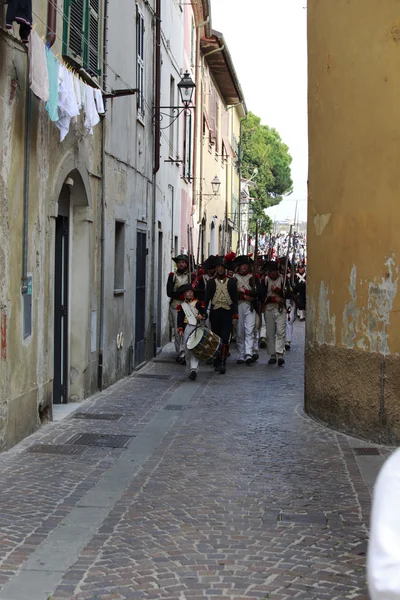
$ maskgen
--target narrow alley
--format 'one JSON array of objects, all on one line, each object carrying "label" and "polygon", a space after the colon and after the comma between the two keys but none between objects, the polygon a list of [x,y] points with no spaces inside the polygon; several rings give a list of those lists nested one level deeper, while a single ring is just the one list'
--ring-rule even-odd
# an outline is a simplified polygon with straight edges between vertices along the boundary
[{"label": "narrow alley", "polygon": [[284,369],[268,366],[265,350],[256,366],[238,366],[233,355],[226,375],[215,374],[210,366],[202,366],[196,383],[188,380],[183,368],[167,351],[143,369],[79,405],[79,409],[61,421],[49,424],[1,456],[0,495],[0,600],[113,600],[152,599],[191,600],[229,598],[234,600],[257,598],[320,600],[367,600],[364,566],[371,486],[377,471],[390,450],[338,434],[309,419],[303,412],[303,323],[296,323],[294,346]]}]

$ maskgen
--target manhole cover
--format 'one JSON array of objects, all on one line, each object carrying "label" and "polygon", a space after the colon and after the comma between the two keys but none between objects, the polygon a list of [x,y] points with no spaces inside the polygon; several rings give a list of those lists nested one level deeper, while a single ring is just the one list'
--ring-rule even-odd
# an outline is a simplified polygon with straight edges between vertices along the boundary
[{"label": "manhole cover", "polygon": [[183,409],[184,407],[181,405],[167,405],[163,408],[166,410],[179,411]]},{"label": "manhole cover", "polygon": [[75,414],[74,413],[73,418],[77,419],[94,420],[100,420],[115,421],[121,418],[121,414],[94,413],[88,413],[80,412]]},{"label": "manhole cover", "polygon": [[38,444],[32,446],[26,451],[30,453],[41,454],[66,455],[73,456],[79,456],[83,454],[87,449],[83,447],[77,447],[65,445],[54,445]]},{"label": "manhole cover", "polygon": [[355,455],[364,456],[379,456],[380,454],[379,450],[378,448],[370,447],[360,447],[356,448],[352,448]]},{"label": "manhole cover", "polygon": [[127,444],[134,436],[118,435],[99,434],[87,433],[77,434],[71,438],[67,443],[78,446],[107,447],[114,448],[124,448]]},{"label": "manhole cover", "polygon": [[171,379],[171,376],[170,375],[160,374],[137,374],[136,377],[151,379],[167,380]]}]

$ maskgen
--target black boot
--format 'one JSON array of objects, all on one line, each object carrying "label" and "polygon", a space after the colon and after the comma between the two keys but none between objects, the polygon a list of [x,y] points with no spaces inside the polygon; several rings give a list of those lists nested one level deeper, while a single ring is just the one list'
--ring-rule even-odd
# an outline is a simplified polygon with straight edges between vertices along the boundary
[{"label": "black boot", "polygon": [[219,371],[221,375],[226,373],[226,363],[227,357],[229,354],[229,344],[223,344],[221,351],[220,357],[221,359],[220,367]]}]

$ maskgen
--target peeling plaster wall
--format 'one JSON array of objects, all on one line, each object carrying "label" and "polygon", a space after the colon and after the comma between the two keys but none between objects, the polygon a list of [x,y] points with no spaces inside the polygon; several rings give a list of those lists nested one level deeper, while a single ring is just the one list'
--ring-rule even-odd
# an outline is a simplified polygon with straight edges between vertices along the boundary
[{"label": "peeling plaster wall", "polygon": [[400,440],[400,402],[398,392],[400,361],[400,300],[398,292],[400,249],[400,205],[398,199],[399,179],[398,175],[400,123],[400,82],[397,75],[400,71],[400,42],[398,36],[398,0],[388,0],[383,5],[371,0],[338,0],[334,3],[310,0],[308,4],[309,98],[309,168],[308,286],[306,364],[306,410],[313,416],[342,430],[371,439],[396,443]]}]

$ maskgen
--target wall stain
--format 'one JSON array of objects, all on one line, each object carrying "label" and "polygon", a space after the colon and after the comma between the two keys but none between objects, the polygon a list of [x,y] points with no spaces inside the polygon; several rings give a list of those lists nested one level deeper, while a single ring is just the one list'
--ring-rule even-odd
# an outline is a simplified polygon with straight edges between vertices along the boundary
[{"label": "wall stain", "polygon": [[357,307],[357,267],[353,265],[350,275],[349,293],[352,299],[345,306],[343,313],[343,326],[341,340],[342,346],[352,349],[356,344],[358,348],[381,354],[386,356],[390,354],[387,329],[390,324],[390,316],[397,293],[399,268],[395,266],[395,260],[393,256],[386,261],[387,271],[380,281],[376,277],[373,282],[363,282],[368,284],[368,306]]},{"label": "wall stain", "polygon": [[332,213],[328,213],[326,214],[319,214],[315,215],[314,219],[314,223],[317,236],[321,235],[329,222]]},{"label": "wall stain", "polygon": [[336,315],[331,316],[330,311],[329,290],[323,281],[321,281],[318,305],[318,316],[316,330],[316,340],[318,344],[336,345]]}]

